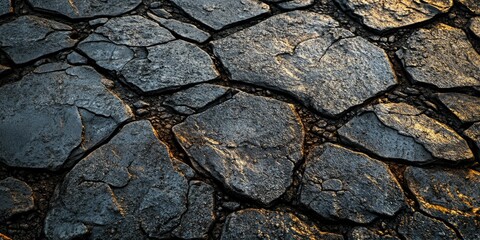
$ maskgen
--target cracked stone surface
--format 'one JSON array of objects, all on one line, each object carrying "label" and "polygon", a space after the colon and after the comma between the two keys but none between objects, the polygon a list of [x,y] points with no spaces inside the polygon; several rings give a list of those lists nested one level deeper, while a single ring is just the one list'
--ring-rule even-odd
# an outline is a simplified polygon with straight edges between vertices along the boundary
[{"label": "cracked stone surface", "polygon": [[313,4],[314,4],[314,0],[290,0],[292,1],[287,1],[278,3],[278,6],[283,9],[290,10],[292,10],[307,7]]},{"label": "cracked stone surface", "polygon": [[365,227],[355,227],[348,235],[348,239],[355,240],[398,240],[401,239],[394,236],[388,235],[381,235]]},{"label": "cracked stone surface", "polygon": [[29,4],[30,4],[36,9],[45,11],[54,12],[66,16],[73,19],[85,18],[89,18],[103,16],[115,16],[123,14],[128,12],[136,8],[143,1],[139,0],[127,0],[125,1],[111,0],[51,0],[47,1],[39,0],[28,0]]},{"label": "cracked stone surface", "polygon": [[470,20],[469,28],[472,33],[478,38],[480,38],[480,17],[474,17],[476,18],[472,18],[471,22]]},{"label": "cracked stone surface", "polygon": [[67,65],[59,66],[47,65],[37,68],[36,72],[28,74],[19,81],[0,88],[0,133],[0,160],[10,166],[29,168],[46,168],[52,170],[60,169],[67,161],[75,160],[88,150],[109,137],[118,126],[132,116],[130,109],[104,86],[103,82],[109,81],[90,67],[76,67]]},{"label": "cracked stone surface", "polygon": [[349,31],[340,27],[338,23],[329,16],[300,11],[295,11],[276,15],[254,26],[233,34],[225,38],[213,41],[214,51],[231,75],[232,80],[258,85],[288,93],[298,99],[304,104],[329,115],[337,115],[359,104],[396,84],[396,80],[389,59],[384,51],[361,37],[356,37]]},{"label": "cracked stone surface", "polygon": [[417,31],[408,38],[406,46],[402,49],[398,50],[396,54],[401,60],[405,69],[411,77],[413,81],[423,83],[431,84],[439,88],[449,88],[473,86],[480,86],[480,56],[473,47],[462,30],[443,24],[439,24],[430,29],[421,29]]},{"label": "cracked stone surface", "polygon": [[159,23],[166,28],[174,32],[184,38],[194,41],[198,43],[203,43],[210,38],[210,34],[196,27],[195,25],[183,22],[173,19],[162,18],[148,12],[148,16]]},{"label": "cracked stone surface", "polygon": [[456,228],[464,239],[476,239],[480,238],[480,234],[478,230],[480,227],[479,215],[480,203],[480,194],[478,187],[480,180],[480,173],[474,170],[468,169],[445,169],[437,168],[427,169],[412,167],[408,167],[405,172],[405,177],[408,187],[415,197],[423,211],[432,216],[448,223]]},{"label": "cracked stone surface", "polygon": [[476,122],[478,123],[475,123],[466,130],[465,130],[464,134],[469,138],[473,140],[476,144],[477,147],[480,148],[480,122]]},{"label": "cracked stone surface", "polygon": [[274,211],[259,209],[247,209],[232,213],[227,218],[226,223],[223,228],[221,238],[222,240],[235,239],[314,239],[337,240],[345,239],[341,235],[337,234],[322,232],[316,227],[303,221],[293,214],[288,212]]},{"label": "cracked stone surface", "polygon": [[307,156],[305,170],[301,185],[300,198],[300,202],[325,219],[334,220],[338,220],[347,219],[357,223],[368,223],[383,215],[392,216],[404,206],[404,195],[399,184],[388,168],[387,165],[362,153],[352,151],[338,145],[328,143],[317,147]]},{"label": "cracked stone surface", "polygon": [[402,221],[399,226],[398,231],[401,236],[408,240],[415,239],[442,239],[446,240],[451,239],[457,239],[455,231],[446,225],[441,221],[427,216],[418,212],[416,212],[411,215],[402,217]]},{"label": "cracked stone surface", "polygon": [[269,12],[271,8],[267,5],[256,0],[200,0],[196,1],[184,0],[170,0],[174,3],[190,16],[213,29],[218,30],[230,25],[256,17]]},{"label": "cracked stone surface", "polygon": [[4,0],[0,1],[0,16],[2,16],[13,12],[13,8],[12,3],[10,0]]},{"label": "cracked stone surface", "polygon": [[457,93],[439,93],[438,96],[439,100],[457,116],[461,121],[466,122],[475,122],[480,121],[480,98],[465,94]]},{"label": "cracked stone surface", "polygon": [[384,158],[399,159],[415,163],[427,163],[439,159],[451,162],[469,161],[473,159],[473,154],[465,140],[449,127],[427,116],[420,110],[410,105],[403,103],[376,104],[368,110],[351,120],[338,131],[339,136],[346,142],[359,146],[375,154]]},{"label": "cracked stone surface", "polygon": [[294,166],[302,157],[304,131],[296,113],[291,105],[275,100],[243,93],[238,93],[230,99],[199,114],[189,116],[184,122],[172,128],[178,141],[200,168],[206,171],[232,191],[258,201],[264,204],[268,204],[282,195],[292,182],[291,176]]},{"label": "cracked stone surface", "polygon": [[29,185],[22,181],[11,177],[9,177],[0,181],[0,222],[11,217],[16,214],[23,213],[34,209],[34,200],[33,191]]},{"label": "cracked stone surface", "polygon": [[216,85],[208,84],[200,84],[195,86],[179,92],[175,93],[168,97],[163,103],[164,105],[172,107],[176,111],[183,114],[193,114],[198,110],[205,107],[219,98],[227,94],[229,90],[228,88]]},{"label": "cracked stone surface", "polygon": [[380,32],[408,26],[429,20],[439,14],[447,12],[453,5],[453,0],[430,0],[422,1],[400,0],[385,0],[375,1],[353,0],[335,0],[341,8],[350,13],[360,20],[360,22],[370,28]]},{"label": "cracked stone surface", "polygon": [[70,37],[72,30],[72,28],[68,25],[51,20],[30,15],[26,15],[19,17],[13,21],[6,23],[0,25],[0,48],[7,53],[14,63],[19,64],[23,64],[49,54],[68,48],[73,47],[76,41]]},{"label": "cracked stone surface", "polygon": [[465,6],[472,12],[478,15],[480,15],[480,3],[478,1],[474,0],[458,0],[459,2]]},{"label": "cracked stone surface", "polygon": [[79,162],[67,175],[55,194],[52,207],[47,216],[45,231],[47,237],[53,239],[62,239],[83,238],[87,236],[94,239],[132,238],[139,239],[168,237],[178,227],[191,227],[191,219],[183,219],[193,214],[200,214],[194,217],[200,222],[189,231],[182,232],[187,236],[201,236],[204,231],[205,226],[209,226],[212,217],[201,213],[209,213],[213,205],[211,201],[212,187],[197,182],[189,184],[183,175],[174,170],[167,147],[158,140],[151,124],[147,121],[137,121],[126,125],[114,138]]}]

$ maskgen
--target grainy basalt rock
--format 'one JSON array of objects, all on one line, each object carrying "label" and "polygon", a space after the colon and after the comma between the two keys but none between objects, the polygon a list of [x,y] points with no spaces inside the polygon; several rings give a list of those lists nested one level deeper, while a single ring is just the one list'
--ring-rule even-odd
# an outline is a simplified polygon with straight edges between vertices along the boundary
[{"label": "grainy basalt rock", "polygon": [[400,240],[400,238],[386,234],[385,235],[381,235],[365,227],[356,227],[351,231],[349,232],[348,237],[349,240]]},{"label": "grainy basalt rock", "polygon": [[0,181],[0,221],[3,221],[11,217],[16,214],[23,213],[32,210],[34,207],[34,198],[32,189],[24,182],[14,178],[9,177]]},{"label": "grainy basalt rock", "polygon": [[472,33],[478,38],[480,38],[480,17],[474,17],[476,18],[472,18],[469,24],[469,28]]},{"label": "grainy basalt rock", "polygon": [[383,215],[392,216],[405,205],[403,191],[393,175],[389,170],[387,165],[364,154],[352,151],[337,145],[328,143],[313,149],[307,157],[305,169],[300,189],[300,202],[321,216],[327,219],[334,220],[347,219],[359,223],[368,223]]},{"label": "grainy basalt rock", "polygon": [[200,84],[182,91],[177,92],[166,98],[163,104],[171,107],[176,111],[183,114],[191,114],[213,102],[219,98],[225,95],[229,90],[228,88],[216,85],[208,84]]},{"label": "grainy basalt rock", "polygon": [[215,30],[219,30],[235,23],[241,22],[269,12],[270,10],[268,5],[256,0],[240,0],[242,1],[234,0],[170,0],[193,18]]},{"label": "grainy basalt rock", "polygon": [[147,13],[149,17],[161,24],[161,25],[184,38],[192,40],[199,43],[203,43],[210,38],[210,34],[196,27],[195,25],[183,22],[173,19],[168,19],[159,17],[151,13]]},{"label": "grainy basalt rock", "polygon": [[53,53],[68,48],[73,47],[76,41],[69,36],[73,32],[71,27],[65,24],[31,15],[25,15],[17,18],[13,21],[0,25],[0,48],[8,54],[12,61],[18,64],[23,64],[39,58],[48,54]]},{"label": "grainy basalt rock", "polygon": [[273,89],[288,93],[298,99],[304,104],[329,115],[337,115],[352,107],[360,104],[396,84],[396,79],[389,60],[384,51],[361,37],[356,37],[350,32],[340,27],[338,22],[328,16],[302,11],[295,11],[276,15],[258,24],[219,40],[213,41],[214,51],[231,75],[232,79]]},{"label": "grainy basalt rock", "polygon": [[405,178],[409,189],[414,195],[422,210],[432,216],[447,222],[456,228],[464,239],[480,239],[480,223],[479,219],[480,215],[479,211],[480,207],[480,191],[477,190],[480,183],[480,173],[474,170],[466,169],[449,169],[439,168],[427,169],[412,167],[408,167],[405,172]]},{"label": "grainy basalt rock", "polygon": [[289,0],[291,1],[287,1],[278,3],[278,6],[283,9],[288,10],[292,10],[306,7],[310,6],[314,4],[314,0]]},{"label": "grainy basalt rock", "polygon": [[430,84],[440,88],[449,88],[475,86],[480,86],[480,56],[472,46],[466,35],[462,30],[443,24],[439,24],[430,29],[421,29],[412,34],[408,39],[405,47],[397,51],[396,55],[400,58],[403,65],[413,81],[417,82]]},{"label": "grainy basalt rock", "polygon": [[1,0],[0,3],[0,16],[2,16],[13,12],[12,0]]},{"label": "grainy basalt rock", "polygon": [[458,1],[469,9],[469,10],[478,15],[480,15],[480,2],[479,2],[476,0],[458,0]]},{"label": "grainy basalt rock", "polygon": [[196,164],[200,170],[205,170],[231,190],[265,204],[269,203],[281,196],[292,182],[291,176],[294,166],[302,157],[304,131],[301,123],[292,105],[268,98],[255,96],[241,92],[237,94],[230,99],[201,113],[189,116],[184,122],[172,128],[178,141]]},{"label": "grainy basalt rock", "polygon": [[439,100],[463,122],[475,122],[480,121],[480,98],[465,94],[457,93],[440,93],[436,96],[438,96]]},{"label": "grainy basalt rock", "polygon": [[[478,123],[475,123],[466,130],[465,129],[464,133],[467,137],[471,139],[475,142],[477,147],[480,149],[480,122],[476,122]],[[478,156],[479,158],[480,156],[480,155]]]},{"label": "grainy basalt rock", "polygon": [[90,18],[104,16],[117,16],[130,11],[136,8],[143,1],[139,0],[127,0],[123,1],[113,0],[74,0],[76,1],[68,0],[51,0],[47,1],[41,0],[28,0],[31,6],[36,9],[45,11],[58,13],[73,19],[86,18]]},{"label": "grainy basalt rock", "polygon": [[442,13],[446,13],[453,5],[453,0],[430,0],[422,1],[400,0],[385,0],[375,1],[353,0],[336,0],[340,7],[351,14],[360,19],[361,23],[370,28],[381,32],[403,27],[426,21],[431,19],[437,15]]},{"label": "grainy basalt rock", "polygon": [[106,79],[92,68],[88,67],[76,67],[65,64],[47,64],[39,67],[19,81],[0,87],[0,133],[0,161],[12,167],[59,169],[69,160],[76,160],[87,150],[97,145],[112,134],[117,127],[132,116],[130,109],[117,97],[106,89],[103,83]]},{"label": "grainy basalt rock", "polygon": [[[188,224],[189,219],[183,220],[184,215],[189,216],[193,212],[198,211],[211,212],[212,204],[202,204],[209,198],[201,194],[209,194],[209,187],[195,183],[190,187],[185,177],[174,169],[170,158],[170,154],[166,146],[158,140],[151,124],[147,121],[139,121],[128,124],[108,143],[99,148],[78,163],[67,175],[55,193],[50,210],[46,218],[45,233],[49,239],[69,239],[89,237],[91,239],[139,239],[171,237],[172,233],[179,225]],[[195,228],[199,228],[202,234],[205,226],[205,217],[207,221],[212,217],[199,215],[195,217],[202,223],[190,230],[195,234]]]},{"label": "grainy basalt rock", "polygon": [[315,226],[304,222],[292,213],[259,209],[247,209],[232,213],[227,218],[223,228],[221,238],[222,240],[237,239],[314,239],[337,240],[343,240],[342,236],[338,234],[322,232]]},{"label": "grainy basalt rock", "polygon": [[457,238],[456,234],[454,230],[450,228],[442,222],[436,219],[427,216],[418,212],[416,212],[411,215],[406,215],[402,216],[402,220],[398,227],[398,232],[403,238],[407,240],[422,239],[433,239],[444,240],[455,239]]}]

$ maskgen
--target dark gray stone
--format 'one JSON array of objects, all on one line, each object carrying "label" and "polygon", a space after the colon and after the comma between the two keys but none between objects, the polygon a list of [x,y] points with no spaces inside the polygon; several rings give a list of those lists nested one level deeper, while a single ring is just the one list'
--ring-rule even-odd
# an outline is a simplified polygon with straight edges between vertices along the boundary
[{"label": "dark gray stone", "polygon": [[41,0],[27,0],[35,9],[58,13],[73,19],[84,18],[90,18],[104,16],[117,16],[128,12],[136,8],[143,1],[139,0],[126,0],[124,1],[112,0],[51,0],[47,1]]},{"label": "dark gray stone", "polygon": [[250,19],[269,12],[270,10],[268,5],[255,0],[244,0],[240,1],[236,0],[171,0],[174,3],[189,15],[195,19],[215,30],[219,30],[232,24]]},{"label": "dark gray stone", "polygon": [[310,12],[295,11],[276,15],[254,26],[235,33],[225,38],[213,41],[214,52],[219,58],[230,73],[233,80],[262,86],[287,93],[294,96],[304,104],[324,113],[331,115],[340,114],[351,107],[358,105],[396,84],[396,79],[390,63],[386,54],[383,50],[360,37],[356,37],[350,32],[340,27],[338,22],[328,16]]},{"label": "dark gray stone", "polygon": [[341,240],[344,238],[341,235],[332,233],[321,232],[315,225],[304,222],[292,213],[259,209],[247,209],[232,213],[227,218],[223,228],[221,238],[222,240],[237,239],[313,239],[336,240]]},{"label": "dark gray stone", "polygon": [[478,38],[480,38],[480,17],[474,17],[476,18],[472,18],[469,24],[469,28],[472,33]]},{"label": "dark gray stone", "polygon": [[368,223],[383,215],[392,216],[401,208],[405,205],[403,191],[393,175],[389,170],[387,165],[364,154],[352,151],[337,145],[327,143],[312,150],[309,156],[307,156],[305,170],[301,184],[300,197],[300,202],[324,218],[331,220],[347,219],[359,223]]},{"label": "dark gray stone", "polygon": [[[469,138],[473,140],[476,144],[476,145],[480,150],[480,122],[476,122],[478,123],[475,123],[466,130],[465,130],[464,134]],[[478,156],[479,158],[480,156],[480,155]]]},{"label": "dark gray stone", "polygon": [[397,51],[396,54],[401,60],[403,65],[410,76],[416,82],[431,84],[439,88],[449,88],[473,86],[480,86],[480,56],[472,46],[464,32],[460,29],[454,28],[443,24],[439,24],[430,29],[421,29],[417,31],[408,38],[407,44],[404,48]]},{"label": "dark gray stone", "polygon": [[122,45],[118,45],[113,43],[105,37],[97,34],[92,34],[84,40],[78,44],[78,50],[84,53],[90,58],[95,61],[96,64],[101,67],[110,70],[120,71],[128,62],[134,58],[134,52],[129,47]]},{"label": "dark gray stone", "polygon": [[16,214],[27,212],[34,208],[34,198],[32,189],[24,182],[14,178],[9,177],[0,181],[0,221],[3,221],[11,217]]},{"label": "dark gray stone", "polygon": [[438,96],[439,100],[457,116],[461,121],[466,122],[475,122],[480,121],[480,98],[472,96],[466,94],[456,93],[440,93],[436,96]]},{"label": "dark gray stone", "polygon": [[402,216],[401,222],[398,227],[398,233],[406,240],[427,239],[448,240],[453,239],[457,239],[455,231],[447,226],[442,222],[433,218],[424,215],[418,212],[416,212],[411,215],[406,215]]},{"label": "dark gray stone", "polygon": [[67,55],[67,60],[69,64],[77,65],[86,64],[88,60],[83,56],[77,52],[74,51]]},{"label": "dark gray stone", "polygon": [[192,24],[186,23],[173,19],[168,19],[159,17],[151,13],[147,13],[149,17],[156,21],[166,28],[174,32],[180,36],[199,43],[202,43],[206,41],[210,38],[210,34],[198,28]]},{"label": "dark gray stone", "polygon": [[0,16],[7,15],[5,14],[13,13],[13,9],[12,2],[11,0],[1,0],[0,3]]},{"label": "dark gray stone", "polygon": [[183,114],[193,114],[198,110],[205,107],[219,98],[225,95],[229,90],[228,88],[216,85],[208,84],[200,84],[185,90],[175,93],[165,99],[163,103],[164,105],[172,107],[176,111]]},{"label": "dark gray stone", "polygon": [[5,75],[11,72],[12,69],[9,67],[4,65],[0,65],[0,76]]},{"label": "dark gray stone", "polygon": [[121,73],[125,78],[126,82],[134,85],[144,92],[162,91],[177,88],[181,86],[209,81],[216,78],[220,75],[216,70],[213,62],[209,55],[197,46],[182,40],[177,40],[167,43],[146,48],[148,53],[146,59],[136,58],[130,61],[122,68]]},{"label": "dark gray stone", "polygon": [[422,210],[428,214],[438,219],[442,219],[455,227],[464,239],[480,239],[480,232],[477,230],[480,229],[479,213],[480,205],[480,192],[478,187],[480,183],[480,173],[474,170],[466,169],[447,169],[443,168],[425,169],[413,167],[408,167],[405,172],[405,178],[409,189],[414,195]]},{"label": "dark gray stone", "polygon": [[278,6],[283,9],[288,10],[292,10],[306,7],[310,6],[314,4],[314,0],[292,0],[290,1],[282,2],[278,3]]},{"label": "dark gray stone", "polygon": [[348,237],[349,240],[400,240],[399,238],[387,234],[383,235],[381,235],[365,227],[356,227],[351,231],[349,232]]},{"label": "dark gray stone", "polygon": [[21,16],[13,21],[0,25],[0,48],[7,53],[15,64],[22,64],[39,58],[45,55],[59,51],[68,48],[73,47],[77,40],[70,38],[72,28],[70,26],[54,21],[30,15]]},{"label": "dark gray stone", "polygon": [[196,164],[233,191],[258,201],[264,204],[268,204],[282,195],[292,182],[291,176],[294,166],[302,157],[304,131],[300,120],[296,114],[292,105],[268,98],[255,96],[241,92],[237,94],[230,99],[201,113],[189,116],[184,122],[173,127],[173,131],[178,141]]},{"label": "dark gray stone", "polygon": [[476,0],[458,0],[458,1],[469,9],[469,10],[478,15],[480,15],[480,2]]},{"label": "dark gray stone", "polygon": [[[167,147],[158,139],[152,125],[147,121],[139,121],[128,124],[108,143],[99,148],[78,163],[67,175],[55,192],[51,208],[46,218],[45,233],[49,239],[63,239],[84,238],[88,235],[90,239],[139,239],[171,237],[174,230],[180,225],[188,223],[189,219],[183,220],[184,215],[189,216],[189,211],[196,211],[211,212],[213,209],[200,209],[204,207],[211,208],[212,204],[198,204],[208,199],[207,193],[211,187],[195,184],[191,185],[191,191],[188,195],[189,187],[186,178],[181,174],[174,170]],[[197,216],[203,223],[190,230],[195,233],[197,228],[202,232],[205,225],[205,219],[211,219],[207,216]],[[187,206],[193,209],[188,211]]]},{"label": "dark gray stone", "polygon": [[62,167],[68,160],[72,161],[76,160],[86,151],[109,137],[118,126],[132,116],[130,109],[117,97],[107,90],[103,83],[106,79],[92,68],[88,67],[76,67],[65,65],[48,64],[39,67],[32,73],[25,76],[22,80],[4,86],[0,88],[0,147],[0,160],[9,166],[31,168],[47,168],[51,170],[56,170]]},{"label": "dark gray stone", "polygon": [[404,27],[426,21],[431,19],[437,15],[443,13],[448,12],[453,5],[453,0],[430,0],[422,1],[400,0],[385,0],[375,1],[353,0],[336,0],[342,9],[350,13],[361,21],[362,24],[377,31],[387,31],[392,29]]}]

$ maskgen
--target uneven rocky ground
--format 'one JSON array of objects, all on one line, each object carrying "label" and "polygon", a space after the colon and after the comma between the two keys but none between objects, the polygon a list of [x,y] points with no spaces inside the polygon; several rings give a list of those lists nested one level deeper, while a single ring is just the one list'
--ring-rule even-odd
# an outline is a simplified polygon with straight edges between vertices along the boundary
[{"label": "uneven rocky ground", "polygon": [[480,2],[473,0],[377,1],[355,0],[130,0],[126,1],[106,0],[0,0],[0,187],[0,239],[397,239],[480,239]]}]

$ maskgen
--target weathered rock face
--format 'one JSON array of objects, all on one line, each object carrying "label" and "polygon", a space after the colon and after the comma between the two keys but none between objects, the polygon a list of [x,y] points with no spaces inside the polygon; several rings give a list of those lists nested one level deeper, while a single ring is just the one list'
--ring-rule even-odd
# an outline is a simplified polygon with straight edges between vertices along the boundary
[{"label": "weathered rock face", "polygon": [[196,27],[195,25],[183,22],[173,19],[168,19],[157,16],[151,13],[147,13],[148,16],[166,28],[174,32],[182,37],[186,38],[199,43],[202,43],[206,41],[210,38],[210,34]]},{"label": "weathered rock face", "polygon": [[375,1],[353,0],[336,0],[340,7],[356,17],[366,26],[377,31],[386,31],[411,25],[429,20],[436,16],[438,14],[447,12],[453,5],[453,0],[429,0],[423,1],[399,0],[385,0]]},{"label": "weathered rock face", "polygon": [[0,181],[0,221],[4,221],[4,220],[9,218],[16,214],[26,212],[32,210],[34,206],[33,190],[24,182],[14,178],[10,177]]},{"label": "weathered rock face", "polygon": [[244,0],[240,1],[236,0],[199,0],[195,1],[187,0],[171,0],[180,8],[193,18],[215,30],[219,30],[225,27],[238,22],[244,21],[269,12],[270,9],[268,5],[255,0]]},{"label": "weathered rock face", "polygon": [[479,215],[480,203],[480,192],[478,188],[480,181],[480,173],[474,170],[462,169],[426,169],[410,167],[405,172],[405,176],[409,189],[415,196],[422,210],[432,216],[443,220],[451,224],[457,229],[464,239],[480,239],[480,234],[478,230],[480,227]]},{"label": "weathered rock face", "polygon": [[[440,88],[448,88],[472,86],[480,86],[480,56],[471,45],[465,34],[462,30],[442,24],[439,24],[431,29],[421,29],[411,35],[407,41],[407,46],[397,51],[397,55],[401,60],[406,70],[415,82],[426,83],[433,85]],[[450,44],[455,41],[454,45]]]},{"label": "weathered rock face", "polygon": [[285,92],[297,98],[304,104],[329,115],[337,115],[354,106],[359,104],[396,84],[396,80],[388,58],[384,51],[360,37],[356,37],[350,32],[340,27],[338,22],[327,16],[309,12],[295,11],[274,16],[254,26],[233,34],[223,39],[213,41],[214,52],[219,58],[230,73],[233,80],[245,82]]},{"label": "weathered rock face", "polygon": [[469,10],[478,15],[480,15],[480,3],[478,1],[474,0],[458,0],[458,1],[469,9]]},{"label": "weathered rock face", "polygon": [[204,234],[205,222],[212,219],[211,208],[213,204],[202,204],[212,198],[211,187],[198,183],[194,183],[189,192],[189,185],[185,177],[174,170],[167,147],[158,140],[151,124],[147,121],[141,121],[128,124],[108,143],[93,152],[75,166],[67,175],[55,194],[52,207],[46,218],[45,233],[49,239],[69,239],[87,237],[94,239],[146,239],[147,237],[162,238],[168,237],[179,226],[191,226],[187,223],[192,219],[183,219],[183,214],[192,215],[192,212],[211,214],[195,216],[201,224],[193,227],[201,229],[191,229],[191,236],[200,236]]},{"label": "weathered rock face", "polygon": [[264,204],[268,204],[282,195],[291,183],[291,177],[294,166],[302,157],[304,130],[295,112],[292,105],[268,98],[259,97],[244,93],[239,93],[230,99],[201,113],[189,116],[184,122],[172,128],[178,141],[199,167],[199,169],[204,170],[220,181],[229,189],[243,195],[259,201]]},{"label": "weathered rock face", "polygon": [[225,225],[224,225],[221,237],[222,240],[237,239],[314,239],[337,240],[343,239],[342,235],[322,232],[313,225],[305,223],[293,214],[285,212],[264,210],[260,209],[247,209],[232,213],[227,217]]},{"label": "weathered rock face", "polygon": [[381,235],[365,227],[356,227],[351,231],[349,232],[348,237],[349,240],[400,240],[397,237],[388,235]]},{"label": "weathered rock face", "polygon": [[427,116],[413,106],[403,103],[388,103],[375,105],[360,115],[355,117],[344,126],[338,130],[338,134],[343,141],[359,146],[375,154],[384,158],[399,159],[416,163],[427,163],[439,159],[455,163],[462,161],[473,160],[473,154],[465,140],[449,127]]},{"label": "weathered rock face", "polygon": [[289,0],[291,1],[287,1],[278,3],[278,6],[283,9],[290,10],[292,10],[307,7],[314,4],[314,0]]},{"label": "weathered rock face", "polygon": [[12,13],[13,11],[12,1],[8,0],[1,0],[0,3],[0,16],[7,15],[5,14]]},{"label": "weathered rock face", "polygon": [[90,149],[111,135],[117,127],[132,116],[130,109],[121,100],[106,89],[102,82],[107,80],[92,68],[50,64],[41,66],[18,82],[6,85],[0,88],[0,133],[0,160],[9,166],[31,168],[46,168],[52,170],[60,169],[68,160],[75,160],[83,154],[85,150]]},{"label": "weathered rock face", "polygon": [[175,93],[168,97],[166,99],[163,104],[171,107],[176,111],[183,114],[193,114],[198,110],[205,107],[219,98],[227,94],[229,90],[228,88],[216,85],[208,84],[200,84],[185,90]]},{"label": "weathered rock face", "polygon": [[139,0],[128,0],[124,1],[112,0],[77,0],[73,1],[69,0],[51,0],[47,1],[39,0],[28,0],[29,3],[36,9],[58,13],[73,19],[84,18],[89,18],[103,16],[115,16],[123,14],[128,12],[136,8],[143,1]]},{"label": "weathered rock face", "polygon": [[433,218],[428,217],[418,212],[416,212],[411,215],[402,216],[402,220],[398,228],[398,233],[408,240],[419,239],[445,239],[443,240],[456,239],[457,237],[455,231],[447,226],[442,222]]},{"label": "weathered rock face", "polygon": [[480,98],[465,94],[457,93],[440,93],[436,96],[438,96],[439,100],[457,116],[461,121],[466,122],[475,122],[480,121]]},{"label": "weathered rock face", "polygon": [[307,157],[305,171],[302,181],[300,193],[300,200],[302,204],[311,209],[324,218],[332,220],[347,219],[359,223],[369,223],[381,215],[393,216],[399,209],[405,205],[404,200],[404,194],[395,178],[389,170],[387,165],[364,154],[352,151],[337,145],[331,144],[325,144],[314,149]]},{"label": "weathered rock face", "polygon": [[480,148],[480,122],[476,122],[478,123],[475,123],[471,126],[464,132],[465,134],[466,135],[475,142],[478,148]]},{"label": "weathered rock face", "polygon": [[68,48],[73,47],[76,41],[70,37],[72,30],[70,26],[54,21],[35,16],[27,15],[25,16],[21,16],[13,21],[0,25],[0,48],[7,53],[14,63],[21,64],[34,60],[48,54],[53,53]]},{"label": "weathered rock face", "polygon": [[469,28],[472,33],[478,38],[480,38],[480,17],[474,17],[476,18],[472,18],[469,24]]}]

